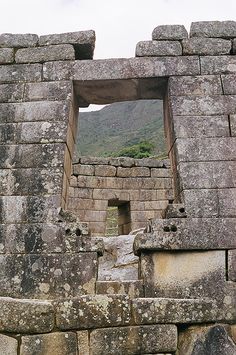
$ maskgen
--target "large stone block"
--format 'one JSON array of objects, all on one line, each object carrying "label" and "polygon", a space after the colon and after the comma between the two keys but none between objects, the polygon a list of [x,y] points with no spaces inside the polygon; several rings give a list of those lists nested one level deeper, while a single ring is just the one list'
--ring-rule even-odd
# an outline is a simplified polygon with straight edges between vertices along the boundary
[{"label": "large stone block", "polygon": [[108,354],[112,355],[123,354],[131,355],[136,354],[156,353],[160,351],[175,351],[177,347],[177,328],[173,325],[155,325],[151,326],[123,327],[93,330],[91,333],[90,337],[91,355],[97,355]]},{"label": "large stone block", "polygon": [[43,47],[31,48],[25,48],[17,50],[15,57],[16,63],[38,63],[36,62],[42,63],[48,61],[68,60],[72,60],[75,59],[75,54],[73,46],[69,44],[65,44],[61,45],[52,45]]},{"label": "large stone block", "polygon": [[217,325],[203,326],[193,326],[188,328],[180,333],[178,347],[179,351],[179,355],[200,355],[198,354],[206,355],[210,354],[219,355],[234,355],[236,352],[236,346],[233,340],[230,336],[230,328],[228,325],[224,325],[216,324]]},{"label": "large stone block", "polygon": [[13,48],[0,48],[0,64],[8,64],[13,62],[14,60],[14,52]]},{"label": "large stone block", "polygon": [[182,41],[183,51],[183,55],[213,55],[213,56],[217,55],[230,54],[231,48],[232,45],[230,40],[213,38],[191,38],[189,39],[185,39]]},{"label": "large stone block", "polygon": [[152,35],[152,39],[155,40],[181,40],[185,38],[188,38],[188,33],[184,26],[182,25],[159,25],[153,30]]},{"label": "large stone block", "polygon": [[10,65],[0,65],[0,82],[3,83],[20,82],[24,82],[28,81],[35,82],[41,81],[42,75],[42,65],[40,64],[14,64]]},{"label": "large stone block", "polygon": [[89,329],[115,326],[128,325],[130,322],[130,302],[128,296],[114,295],[96,295],[94,296],[82,296],[78,298],[66,299],[55,302],[56,310],[56,323],[58,328],[63,330],[70,329]]},{"label": "large stone block", "polygon": [[3,355],[17,355],[18,342],[15,338],[11,337],[1,334],[0,335],[0,353]]},{"label": "large stone block", "polygon": [[219,37],[226,38],[231,38],[236,37],[236,22],[234,21],[200,21],[198,22],[194,22],[191,24],[190,33],[190,37],[206,37],[221,38]]},{"label": "large stone block", "polygon": [[4,33],[0,35],[0,47],[14,47],[18,48],[23,47],[35,47],[38,43],[38,36],[34,34],[18,34]]},{"label": "large stone block", "polygon": [[73,175],[77,176],[80,175],[94,175],[95,169],[96,168],[92,165],[86,164],[85,165],[79,164],[73,164]]},{"label": "large stone block", "polygon": [[49,332],[53,329],[54,325],[54,316],[55,316],[53,307],[49,301],[28,300],[26,299],[22,300],[10,298],[0,297],[0,315],[1,319],[0,326],[0,331],[4,332],[25,333],[45,333]]},{"label": "large stone block", "polygon": [[15,297],[24,298],[53,299],[61,297],[73,297],[84,294],[95,294],[95,285],[97,270],[97,252],[88,252],[86,253],[37,255],[33,254],[25,255],[1,255],[1,276],[0,274],[1,283],[4,283],[4,289],[1,289],[1,295]]},{"label": "large stone block", "polygon": [[229,188],[227,189],[219,189],[218,191],[218,195],[219,215],[225,217],[223,216],[231,217],[235,217],[236,215],[236,188]]},{"label": "large stone block", "polygon": [[235,56],[229,55],[231,56],[204,56],[200,57],[201,69],[201,74],[205,75],[206,74],[224,74],[235,73],[236,71],[236,60]]},{"label": "large stone block", "polygon": [[236,232],[236,218],[180,218],[170,219],[157,219],[152,222],[152,233],[141,233],[136,236],[134,243],[134,251],[137,256],[142,250],[147,251],[164,250],[195,250],[218,249],[232,249],[236,248],[235,232]]},{"label": "large stone block", "polygon": [[144,282],[145,297],[158,297],[181,298],[199,298],[204,297],[215,298],[220,297],[221,290],[225,280],[225,251],[200,251],[196,252],[158,252],[150,254],[141,254],[141,274]]},{"label": "large stone block", "polygon": [[218,217],[219,215],[219,209],[218,194],[216,189],[191,189],[189,190],[184,190],[182,194],[184,201],[186,212],[188,217]]},{"label": "large stone block", "polygon": [[87,31],[82,31],[66,33],[46,35],[40,36],[39,40],[39,44],[40,46],[45,45],[51,45],[68,43],[74,45],[76,59],[92,59],[95,45],[95,33],[92,29]]},{"label": "large stone block", "polygon": [[183,96],[183,92],[185,96],[190,95],[196,96],[215,95],[219,95],[223,94],[221,80],[220,75],[202,75],[200,76],[187,76],[173,77],[169,78],[168,84],[169,94],[175,96]]},{"label": "large stone block", "polygon": [[25,85],[24,100],[27,101],[36,101],[45,100],[49,101],[52,100],[59,101],[64,100],[71,99],[72,95],[72,83],[69,81],[61,81],[57,82],[50,82],[30,83]]},{"label": "large stone block", "polygon": [[227,137],[230,135],[228,117],[226,114],[221,116],[173,116],[173,122],[174,138],[184,138],[217,137]]},{"label": "large stone block", "polygon": [[112,166],[101,165],[97,165],[96,167],[95,165],[95,175],[98,176],[103,176],[112,177],[116,176],[116,167]]},{"label": "large stone block", "polygon": [[117,176],[120,177],[150,177],[150,169],[146,167],[134,167],[128,168],[118,167],[117,170]]},{"label": "large stone block", "polygon": [[228,253],[228,278],[231,282],[232,281],[236,282],[236,249],[232,250],[229,250]]},{"label": "large stone block", "polygon": [[31,354],[38,355],[77,355],[77,343],[76,334],[72,332],[65,333],[63,332],[55,332],[50,334],[44,334],[23,336],[21,340],[20,355],[33,355]]},{"label": "large stone block", "polygon": [[185,323],[183,324],[192,323],[200,323],[213,322],[228,319],[228,320],[233,319],[231,313],[227,315],[227,310],[220,309],[215,301],[207,299],[184,299],[162,298],[140,298],[138,299],[132,300],[132,312],[135,324],[144,324],[173,323],[178,324]]},{"label": "large stone block", "polygon": [[223,75],[221,76],[223,88],[224,94],[229,95],[236,95],[236,83],[235,85],[236,79],[236,74],[229,74],[227,75]]},{"label": "large stone block", "polygon": [[[20,101],[23,99],[24,89],[24,84],[1,84],[0,87],[0,102],[3,102],[4,104],[0,104],[0,112],[2,113],[2,110],[6,111],[9,106],[10,105],[8,105],[4,103],[11,102],[15,102]],[[2,114],[1,113],[0,120],[0,122],[4,122],[2,117]]]},{"label": "large stone block", "polygon": [[179,41],[140,41],[136,46],[136,57],[155,56],[157,57],[162,56],[178,56],[182,55],[182,47]]},{"label": "large stone block", "polygon": [[218,115],[222,115],[227,114],[225,115],[236,113],[236,95],[222,95],[206,96],[202,97],[194,96],[171,96],[170,101],[171,109],[174,114],[178,116],[185,116]]},{"label": "large stone block", "polygon": [[181,178],[180,184],[183,189],[201,189],[224,188],[228,188],[235,187],[236,181],[236,163],[233,161],[215,161],[209,162],[181,162],[179,165],[179,174]]},{"label": "large stone block", "polygon": [[43,74],[44,80],[71,80],[69,79],[78,80],[102,80],[143,78],[154,77],[163,77],[177,75],[196,75],[200,74],[199,60],[196,56],[187,57],[145,58],[117,59],[97,60],[89,61],[81,60],[73,62],[51,62],[43,64]]}]

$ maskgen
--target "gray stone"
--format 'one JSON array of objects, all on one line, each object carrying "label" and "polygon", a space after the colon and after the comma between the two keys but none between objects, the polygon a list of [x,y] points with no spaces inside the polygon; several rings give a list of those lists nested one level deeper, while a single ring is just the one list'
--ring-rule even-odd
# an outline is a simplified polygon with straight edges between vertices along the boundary
[{"label": "gray stone", "polygon": [[221,116],[173,116],[173,120],[174,138],[181,138],[214,137],[226,137],[230,135],[229,128],[228,115],[223,115]]},{"label": "gray stone", "polygon": [[233,39],[233,54],[235,54],[236,52],[236,39]]},{"label": "gray stone", "polygon": [[236,37],[236,21],[201,21],[197,22],[193,22],[191,25],[190,30],[190,37],[207,37],[220,38],[218,37],[227,38],[231,38]]},{"label": "gray stone", "polygon": [[170,77],[168,84],[168,88],[170,95],[177,96],[186,96],[190,95],[194,96],[217,95],[223,94],[222,88],[221,79],[220,75],[202,75],[200,76],[190,76]]},{"label": "gray stone", "polygon": [[77,164],[73,164],[73,175],[77,176],[80,175],[87,175],[89,176],[94,175],[95,169],[96,168],[92,165],[87,164],[81,165],[83,164],[75,163]]},{"label": "gray stone", "polygon": [[[170,323],[180,324],[213,322],[223,320],[227,317],[227,311],[220,310],[215,300],[203,299],[185,299],[163,298],[141,298],[132,300],[132,312],[135,324],[147,324]],[[228,319],[233,319],[230,313]]]},{"label": "gray stone", "polygon": [[186,213],[185,209],[184,204],[168,204],[164,212],[163,211],[164,218],[168,218],[166,219],[173,218],[186,218]]},{"label": "gray stone", "polygon": [[45,63],[43,66],[43,72],[44,80],[67,80],[71,79],[80,81],[83,80],[106,80],[142,78],[159,77],[163,77],[177,75],[196,75],[200,74],[199,60],[198,57],[193,56],[189,57],[185,57],[147,58],[116,59],[98,60],[89,61],[83,60],[72,62],[57,62]]},{"label": "gray stone", "polygon": [[39,45],[42,46],[47,45],[64,44],[64,43],[68,44],[68,43],[73,45],[75,49],[75,53],[76,59],[92,59],[95,45],[95,33],[92,29],[87,31],[82,31],[67,33],[46,35],[40,36],[39,41]]},{"label": "gray stone", "polygon": [[26,81],[37,82],[41,80],[42,72],[42,65],[40,64],[21,64],[19,65],[14,64],[10,65],[0,65],[0,82],[6,83],[15,82],[24,82]]},{"label": "gray stone", "polygon": [[231,42],[230,40],[211,38],[189,38],[191,39],[186,39],[182,41],[183,51],[183,55],[197,55],[195,54],[202,55],[217,55],[230,54],[231,48]]},{"label": "gray stone", "polygon": [[77,343],[76,334],[71,332],[66,333],[62,332],[53,332],[55,333],[40,335],[35,335],[23,336],[21,340],[20,355],[33,355],[31,354],[38,355],[77,355]]},{"label": "gray stone", "polygon": [[11,63],[14,61],[14,52],[13,48],[0,48],[0,64],[4,64]]},{"label": "gray stone", "polygon": [[142,250],[147,251],[164,250],[193,250],[216,249],[221,249],[225,248],[230,249],[236,248],[236,241],[234,236],[236,229],[236,218],[214,218],[214,224],[212,218],[178,218],[174,219],[157,219],[152,222],[152,233],[141,233],[136,236],[134,243],[134,251],[137,256]]},{"label": "gray stone", "polygon": [[49,82],[29,83],[25,84],[24,100],[27,101],[53,100],[57,101],[66,100],[70,99],[72,96],[72,83],[69,81],[57,81],[55,82]]},{"label": "gray stone", "polygon": [[[20,101],[23,99],[24,89],[24,84],[1,84],[0,87],[0,102],[6,103],[9,102],[15,102]],[[3,108],[5,110],[9,107],[5,104],[0,104],[1,115],[0,116],[0,121],[1,123],[4,122],[2,118],[2,112]]]},{"label": "gray stone", "polygon": [[34,63],[38,62],[42,63],[47,61],[70,60],[76,59],[75,58],[75,54],[73,46],[69,44],[64,44],[60,45],[54,45],[42,47],[18,49],[15,56],[16,63]]},{"label": "gray stone", "polygon": [[236,182],[235,174],[236,172],[236,161],[219,161],[209,162],[188,162],[179,164],[179,173],[181,177],[180,186],[184,189],[203,189],[226,188],[230,188],[235,186]]},{"label": "gray stone", "polygon": [[119,166],[124,167],[131,167],[135,165],[136,160],[132,159],[134,158],[124,157],[119,157],[117,158],[110,158],[109,160],[109,164],[117,167]]},{"label": "gray stone", "polygon": [[78,346],[79,354],[86,355],[90,355],[90,351],[89,336],[90,335],[88,331],[87,330],[83,330],[75,333],[77,333]]},{"label": "gray stone", "polygon": [[109,161],[109,159],[108,158],[98,157],[82,157],[80,158],[80,162],[81,164],[90,165],[97,165],[102,164],[107,165]]},{"label": "gray stone", "polygon": [[134,280],[130,281],[97,281],[96,284],[96,293],[99,294],[123,294],[127,295],[131,298],[136,298],[145,296],[144,295],[143,288],[143,284],[142,280]]},{"label": "gray stone", "polygon": [[206,74],[222,74],[235,73],[236,71],[236,60],[235,56],[230,55],[232,56],[204,56],[200,57],[201,69],[201,74],[205,75]]},{"label": "gray stone", "polygon": [[100,328],[114,326],[128,325],[130,322],[130,304],[128,296],[118,295],[97,295],[95,296],[82,296],[78,298],[66,299],[55,302],[56,310],[56,323],[58,328],[63,330],[72,329],[85,329]]},{"label": "gray stone", "polygon": [[236,346],[230,336],[229,326],[217,324],[212,326],[193,326],[181,332],[180,333],[178,346],[180,355],[218,355],[234,355],[236,352]]},{"label": "gray stone", "polygon": [[214,251],[187,251],[175,253],[166,251],[165,252],[145,253],[141,255],[140,271],[144,282],[145,297],[189,298],[213,298],[215,299],[221,297],[221,291],[223,288],[225,280],[225,251]]},{"label": "gray stone", "polygon": [[216,189],[191,189],[189,190],[184,190],[182,194],[184,199],[186,211],[188,217],[199,217],[197,218],[206,217],[218,217],[219,215],[218,194]]},{"label": "gray stone", "polygon": [[0,353],[3,355],[17,355],[18,342],[17,341],[15,338],[11,337],[1,334],[0,335]]},{"label": "gray stone", "polygon": [[165,351],[175,351],[177,346],[177,328],[173,325],[154,325],[152,326],[146,326],[115,328],[100,329],[92,331],[90,336],[91,348],[91,355],[114,354],[112,355],[123,354],[131,355],[136,354],[145,354],[150,351],[154,352]]},{"label": "gray stone", "polygon": [[188,34],[187,31],[183,25],[160,25],[155,28],[152,33],[152,39],[155,40],[181,40],[185,38],[188,38]]},{"label": "gray stone", "polygon": [[222,80],[222,82],[224,94],[229,95],[236,95],[236,83],[235,85],[236,79],[236,74],[230,74],[226,75],[223,75],[221,76]]},{"label": "gray stone", "polygon": [[236,280],[236,249],[232,250],[229,250],[228,253],[228,279],[235,282]]},{"label": "gray stone", "polygon": [[53,307],[49,301],[27,300],[26,299],[22,300],[9,298],[0,297],[0,316],[1,320],[0,325],[0,331],[6,332],[23,333],[44,333],[49,332],[53,329],[54,325],[54,311]]},{"label": "gray stone", "polygon": [[139,166],[155,168],[164,168],[169,167],[169,161],[165,160],[161,160],[152,158],[143,158],[141,159],[135,159],[135,166]]},{"label": "gray stone", "polygon": [[159,56],[178,56],[182,55],[182,47],[179,41],[140,41],[136,46],[136,57],[154,56],[158,57]]},{"label": "gray stone", "polygon": [[34,47],[37,45],[38,41],[38,36],[34,34],[16,34],[4,33],[0,35],[0,47],[14,47],[18,48],[23,47]]},{"label": "gray stone", "polygon": [[229,188],[225,189],[219,189],[218,192],[219,215],[219,216],[224,217],[235,217],[236,215],[236,188]]}]

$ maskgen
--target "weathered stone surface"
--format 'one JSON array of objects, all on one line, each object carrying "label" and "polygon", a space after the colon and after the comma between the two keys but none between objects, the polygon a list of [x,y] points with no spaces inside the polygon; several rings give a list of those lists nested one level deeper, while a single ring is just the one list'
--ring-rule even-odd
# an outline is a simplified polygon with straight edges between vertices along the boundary
[{"label": "weathered stone surface", "polygon": [[194,189],[229,188],[234,187],[236,183],[235,172],[236,174],[236,163],[233,161],[213,161],[211,162],[184,162],[179,164],[179,171],[181,178],[180,184],[183,189]]},{"label": "weathered stone surface", "polygon": [[73,45],[75,49],[76,60],[77,59],[92,59],[95,45],[95,33],[92,29],[87,31],[82,31],[67,33],[46,35],[40,36],[39,40],[39,44],[40,46],[47,45],[64,44],[64,43],[68,44],[68,43]]},{"label": "weathered stone surface", "polygon": [[152,39],[155,40],[180,40],[186,38],[188,38],[188,34],[187,31],[183,25],[160,25],[155,28],[152,33]]},{"label": "weathered stone surface", "polygon": [[98,176],[112,176],[112,177],[116,176],[116,167],[112,166],[101,165],[97,165],[96,167],[95,165],[95,175]]},{"label": "weathered stone surface", "polygon": [[135,165],[135,163],[136,160],[132,159],[134,158],[125,157],[121,157],[117,158],[110,158],[109,160],[109,164],[115,166],[127,167],[131,167]]},{"label": "weathered stone surface", "polygon": [[98,157],[87,157],[85,156],[80,158],[80,162],[81,164],[90,165],[107,165],[109,161],[109,159],[108,158]]},{"label": "weathered stone surface", "polygon": [[183,48],[183,55],[197,55],[195,54],[202,55],[217,55],[230,54],[231,48],[231,42],[230,40],[211,38],[192,38],[188,39],[184,39],[182,42]]},{"label": "weathered stone surface", "polygon": [[91,355],[114,354],[125,354],[129,355],[138,354],[145,354],[150,351],[154,352],[165,351],[175,351],[177,346],[177,328],[173,325],[155,325],[151,326],[125,327],[102,329],[92,331],[90,336],[91,348]]},{"label": "weathered stone surface", "polygon": [[99,258],[98,281],[106,281],[111,280],[115,281],[134,280],[138,280],[138,259],[133,253],[133,247],[134,235],[121,235],[123,236],[108,237],[104,237],[103,239],[105,247],[105,252],[103,257]]},{"label": "weathered stone surface", "polygon": [[182,298],[199,298],[203,297],[214,298],[220,297],[221,290],[225,280],[225,251],[200,251],[195,252],[180,252],[176,253],[170,252],[157,252],[150,254],[141,254],[141,274],[144,281],[145,297],[159,297]]},{"label": "weathered stone surface", "polygon": [[185,209],[184,204],[168,204],[164,212],[163,211],[164,218],[184,218],[186,217],[186,213]]},{"label": "weathered stone surface", "polygon": [[218,195],[218,191],[215,189],[191,189],[189,190],[184,190],[182,195],[184,199],[186,211],[188,217],[218,217],[219,215]]},{"label": "weathered stone surface", "polygon": [[86,329],[85,331],[81,331],[77,332],[78,347],[79,353],[79,354],[86,355],[90,355],[89,337],[89,333]]},{"label": "weathered stone surface", "polygon": [[114,295],[97,295],[95,296],[82,296],[78,298],[66,299],[55,302],[56,310],[56,323],[58,328],[63,330],[70,329],[87,329],[113,326],[126,325],[130,323],[130,304],[128,296]]},{"label": "weathered stone surface", "polygon": [[84,253],[90,252],[94,252],[98,253],[99,256],[102,256],[104,253],[104,243],[102,238],[91,237],[85,236],[79,236],[81,237],[77,238],[77,245],[75,248],[74,245],[72,250],[80,252],[86,252]]},{"label": "weathered stone surface", "polygon": [[2,334],[0,334],[0,351],[2,355],[17,355],[17,352],[18,344],[17,340],[12,337],[7,336]]},{"label": "weathered stone surface", "polygon": [[0,87],[0,102],[2,102],[5,104],[0,104],[0,110],[1,114],[0,118],[0,122],[4,121],[3,120],[1,116],[2,116],[2,111],[4,108],[4,112],[6,110],[8,106],[6,103],[9,102],[15,102],[20,101],[23,99],[24,89],[24,84],[1,84]]},{"label": "weathered stone surface", "polygon": [[0,316],[1,320],[0,325],[0,330],[4,332],[25,333],[44,333],[48,332],[52,330],[54,326],[54,311],[53,307],[50,302],[46,301],[30,300],[22,300],[10,298],[0,297]]},{"label": "weathered stone surface", "polygon": [[204,56],[200,57],[201,69],[201,74],[205,75],[206,74],[222,74],[235,73],[236,71],[236,60],[235,56],[230,55],[232,56]]},{"label": "weathered stone surface", "polygon": [[230,74],[226,75],[223,75],[221,76],[222,80],[222,82],[224,94],[229,95],[236,95],[236,83],[235,85],[236,79],[236,74]]},{"label": "weathered stone surface", "polygon": [[134,244],[134,250],[137,255],[142,250],[150,251],[168,249],[180,250],[182,249],[189,250],[220,249],[227,248],[231,249],[236,248],[235,232],[236,228],[236,218],[215,218],[213,223],[213,218],[191,218],[183,219],[177,218],[168,220],[158,219],[153,221],[152,224],[153,232],[151,233],[138,234],[135,239]]},{"label": "weathered stone surface", "polygon": [[190,37],[207,37],[220,38],[218,37],[227,38],[231,38],[236,37],[236,22],[234,21],[200,21],[198,22],[194,22],[191,24],[190,33]]},{"label": "weathered stone surface", "polygon": [[231,355],[235,354],[236,350],[236,346],[231,338],[229,334],[229,326],[217,324],[212,326],[194,326],[190,327],[184,331],[180,332],[178,347],[180,355],[200,355],[198,354],[207,355]]},{"label": "weathered stone surface", "polygon": [[40,64],[14,64],[10,65],[0,65],[0,83],[21,82],[29,81],[33,82],[37,82],[41,80],[42,72],[42,65]]},{"label": "weathered stone surface", "polygon": [[78,175],[94,175],[95,169],[95,167],[91,165],[87,164],[83,165],[78,163],[79,164],[74,164],[73,167],[73,175],[77,176]]},{"label": "weathered stone surface", "polygon": [[72,83],[69,81],[61,81],[57,82],[50,82],[30,83],[25,85],[25,87],[24,100],[28,101],[51,100],[55,100],[57,101],[70,99],[72,95]]},{"label": "weathered stone surface", "polygon": [[203,75],[199,76],[189,76],[171,77],[168,82],[169,86],[168,87],[170,95],[176,96],[191,95],[196,96],[215,95],[219,95],[223,94],[222,88],[221,79],[219,75]]},{"label": "weathered stone surface", "polygon": [[[174,116],[173,118],[174,128],[173,126],[174,132],[174,138],[180,138],[215,137],[227,137],[230,135],[229,128],[228,115],[223,115],[221,116]],[[231,130],[232,132],[232,127]]]},{"label": "weathered stone surface", "polygon": [[131,298],[135,298],[142,297],[144,296],[143,291],[143,284],[142,280],[134,280],[130,281],[97,281],[96,284],[96,293],[99,294],[123,294],[127,295]]},{"label": "weathered stone surface", "polygon": [[140,41],[136,46],[136,54],[135,52],[136,57],[154,56],[158,57],[159,56],[178,56],[182,55],[182,47],[179,41]]},{"label": "weathered stone surface", "polygon": [[232,114],[236,113],[236,95],[222,95],[206,96],[205,97],[191,96],[172,96],[170,99],[171,108],[175,115],[184,116],[216,115]]},{"label": "weathered stone surface", "polygon": [[4,64],[11,63],[14,61],[14,50],[11,48],[0,48],[0,64]]},{"label": "weathered stone surface", "polygon": [[132,313],[136,324],[145,324],[168,323],[196,323],[213,322],[219,320],[224,320],[225,314],[221,314],[221,309],[220,311],[217,304],[215,301],[203,299],[184,299],[162,298],[140,298],[138,299],[132,300],[132,305],[133,309]]},{"label": "weathered stone surface", "polygon": [[17,50],[15,57],[16,63],[34,63],[38,62],[42,63],[47,61],[70,60],[76,59],[75,58],[75,54],[73,46],[69,44],[64,44],[60,45],[54,45],[42,47],[32,48],[25,48]]},{"label": "weathered stone surface", "polygon": [[166,168],[170,167],[170,161],[168,159],[164,160],[161,160],[153,158],[144,158],[140,159],[135,159],[135,166],[139,166],[155,168]]},{"label": "weathered stone surface", "polygon": [[228,279],[231,281],[236,281],[236,249],[232,250],[229,250],[228,253]]},{"label": "weathered stone surface", "polygon": [[77,343],[76,334],[71,332],[66,333],[62,332],[56,332],[54,333],[41,335],[37,335],[23,336],[22,339],[20,349],[20,355],[33,355],[31,354],[40,355],[77,355]]},{"label": "weathered stone surface", "polygon": [[80,81],[87,80],[105,80],[124,79],[156,77],[163,77],[177,75],[196,75],[200,74],[199,60],[196,56],[187,57],[146,58],[117,59],[97,60],[90,61],[82,60],[71,62],[55,62],[45,63],[43,66],[43,74],[44,80],[67,80],[71,79]]},{"label": "weathered stone surface", "polygon": [[34,34],[16,34],[4,33],[0,35],[0,47],[14,47],[18,48],[23,47],[34,47],[37,45],[38,41],[38,36]]},{"label": "weathered stone surface", "polygon": [[150,177],[150,169],[146,167],[134,167],[128,168],[118,167],[117,170],[117,176],[120,177]]}]

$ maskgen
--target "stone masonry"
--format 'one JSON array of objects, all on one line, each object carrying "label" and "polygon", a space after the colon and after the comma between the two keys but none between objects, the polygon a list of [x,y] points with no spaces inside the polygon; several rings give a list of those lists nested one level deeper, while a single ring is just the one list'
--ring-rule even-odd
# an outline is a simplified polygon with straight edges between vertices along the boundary
[{"label": "stone masonry", "polygon": [[[189,36],[183,25],[157,26],[152,33],[152,40],[139,42],[136,48],[136,58],[92,60],[96,33],[87,31],[38,37],[34,34],[0,34],[0,355],[131,355],[136,354],[213,355],[235,355],[236,349],[236,158],[236,22],[232,21],[192,22]],[[79,108],[94,104],[108,104],[114,102],[139,99],[162,99],[164,106],[164,122],[170,162],[170,168],[162,162],[134,161],[127,167],[125,160],[107,161],[82,158],[71,169]],[[138,232],[134,240],[134,253],[139,259],[138,280],[98,281],[99,260],[104,252],[102,223],[108,202],[113,203],[130,203],[130,229],[138,227],[137,222],[145,223],[145,229]],[[142,214],[142,221],[135,220],[136,211]],[[92,216],[96,213],[102,221]]]}]

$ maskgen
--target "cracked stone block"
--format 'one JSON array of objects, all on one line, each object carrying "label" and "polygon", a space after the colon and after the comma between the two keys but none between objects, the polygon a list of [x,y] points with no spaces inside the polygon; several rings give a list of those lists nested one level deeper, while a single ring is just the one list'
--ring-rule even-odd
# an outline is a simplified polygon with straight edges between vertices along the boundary
[{"label": "cracked stone block", "polygon": [[197,22],[193,22],[191,25],[190,30],[190,37],[204,37],[221,38],[219,37],[226,38],[231,38],[236,37],[236,21],[201,21]]},{"label": "cracked stone block", "polygon": [[127,325],[130,323],[130,302],[128,296],[118,295],[97,295],[93,296],[83,296],[75,298],[56,301],[54,303],[56,310],[56,323],[58,328],[62,330],[71,329],[82,329],[101,328],[103,327]]},{"label": "cracked stone block", "polygon": [[18,342],[15,338],[11,337],[1,334],[0,335],[0,352],[4,355],[17,355]]},{"label": "cracked stone block", "polygon": [[150,351],[154,352],[165,351],[175,351],[177,347],[177,328],[173,325],[154,325],[150,326],[122,327],[93,330],[90,335],[90,340],[91,354],[93,355],[112,354],[110,355],[123,354],[131,355],[136,354],[145,354]]},{"label": "cracked stone block", "polygon": [[197,298],[204,297],[215,298],[219,297],[223,285],[225,281],[225,251],[198,251],[196,252],[177,252],[173,253],[169,252],[157,252],[150,254],[141,254],[141,273],[144,283],[145,296],[150,297],[190,298]]},{"label": "cracked stone block", "polygon": [[152,39],[155,40],[181,40],[185,38],[188,38],[188,33],[184,26],[182,25],[160,25],[155,28],[152,33]]},{"label": "cracked stone block", "polygon": [[17,50],[15,57],[16,63],[31,63],[40,62],[40,63],[48,61],[63,60],[71,60],[75,59],[75,54],[73,46],[69,44],[65,44],[61,45],[54,45],[42,47],[32,48],[25,48]]},{"label": "cracked stone block", "polygon": [[71,332],[55,332],[55,333],[39,335],[31,335],[23,336],[21,340],[20,355],[68,355],[77,355],[77,343],[76,334]]},{"label": "cracked stone block", "polygon": [[29,300],[26,299],[22,300],[5,297],[0,297],[0,316],[1,320],[0,325],[0,331],[4,332],[25,333],[45,333],[49,332],[53,329],[54,325],[54,311],[53,307],[49,301]]},{"label": "cracked stone block", "polygon": [[193,326],[188,328],[180,333],[178,347],[179,351],[179,355],[206,355],[210,354],[219,355],[234,355],[236,352],[236,345],[231,337],[229,326],[227,325],[216,324],[212,326]]},{"label": "cracked stone block", "polygon": [[182,55],[182,47],[179,41],[140,41],[136,46],[136,54],[135,52],[136,57],[154,56],[158,57],[159,56],[178,56]]},{"label": "cracked stone block", "polygon": [[182,42],[183,48],[183,55],[214,55],[212,56],[230,54],[231,48],[232,45],[230,40],[223,39],[209,38],[192,38],[188,39],[184,39]]}]

